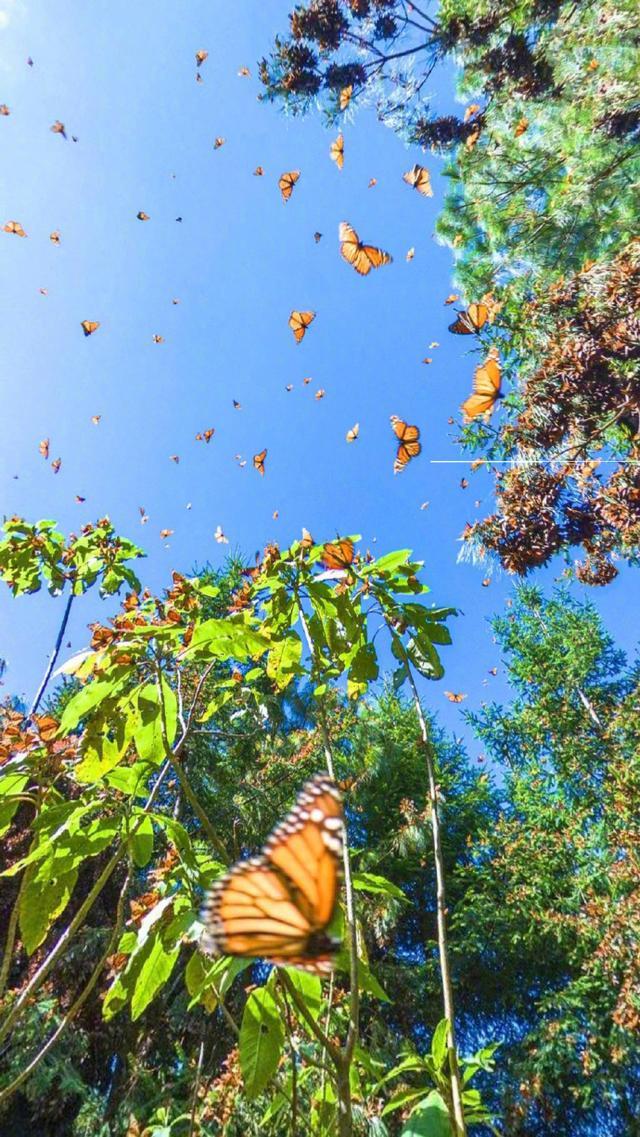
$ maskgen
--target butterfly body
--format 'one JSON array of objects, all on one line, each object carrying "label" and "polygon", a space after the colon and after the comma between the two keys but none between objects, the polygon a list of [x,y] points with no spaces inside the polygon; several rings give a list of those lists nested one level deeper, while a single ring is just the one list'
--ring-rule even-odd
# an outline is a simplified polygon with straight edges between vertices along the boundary
[{"label": "butterfly body", "polygon": [[340,945],[328,932],[337,904],[343,825],[340,793],[331,778],[318,775],[304,786],[291,813],[271,834],[260,856],[239,862],[213,886],[208,895],[202,917],[205,927],[201,943],[202,950],[211,954],[225,954],[264,959],[273,964],[295,966],[320,974],[331,972],[334,956]]}]

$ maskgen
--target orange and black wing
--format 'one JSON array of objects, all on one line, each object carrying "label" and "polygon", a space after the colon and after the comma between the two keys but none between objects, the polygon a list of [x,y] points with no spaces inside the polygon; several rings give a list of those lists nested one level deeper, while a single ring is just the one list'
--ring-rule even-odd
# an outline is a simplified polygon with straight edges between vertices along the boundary
[{"label": "orange and black wing", "polygon": [[293,310],[290,315],[289,321],[289,325],[294,335],[296,342],[300,343],[306,333],[307,329],[315,318],[315,312]]},{"label": "orange and black wing", "polygon": [[393,414],[390,420],[394,432],[399,441],[394,466],[394,473],[401,472],[410,460],[421,454],[420,431],[417,426],[408,424]]},{"label": "orange and black wing", "polygon": [[279,179],[278,185],[284,202],[287,202],[291,196],[294,187],[300,177],[300,170],[294,170],[283,173]]},{"label": "orange and black wing", "polygon": [[354,557],[354,546],[352,541],[348,538],[342,538],[342,539],[324,544],[322,551],[321,561],[326,569],[346,569],[353,563]]},{"label": "orange and black wing", "polygon": [[423,166],[416,164],[408,171],[403,176],[403,180],[423,196],[433,196],[429,171]]},{"label": "orange and black wing", "polygon": [[449,325],[449,331],[455,334],[476,334],[484,325],[489,317],[489,310],[485,304],[481,303],[471,303],[466,311],[459,312],[456,321]]},{"label": "orange and black wing", "polygon": [[253,467],[259,472],[261,476],[264,476],[265,470],[265,463],[268,452],[266,448],[253,456]]},{"label": "orange and black wing", "polygon": [[342,221],[339,228],[340,252],[344,260],[349,264],[361,275],[366,275],[373,269],[392,262],[391,255],[377,247],[365,244],[360,241],[357,233],[349,223]]},{"label": "orange and black wing", "polygon": [[331,143],[330,152],[330,157],[337,164],[338,169],[342,170],[344,163],[344,142],[343,135],[339,134],[335,141]]},{"label": "orange and black wing", "polygon": [[473,393],[461,406],[466,419],[470,420],[481,415],[490,415],[497,400],[501,398],[501,371],[499,361],[494,356],[490,356],[475,370],[473,384]]},{"label": "orange and black wing", "polygon": [[202,950],[214,954],[225,954],[264,959],[275,964],[299,966],[320,974],[330,971],[337,944],[327,933],[337,902],[342,844],[343,822],[340,794],[332,780],[324,776],[317,776],[304,786],[291,813],[271,834],[261,856],[237,864],[214,885],[208,896],[202,916],[205,928],[202,940]]}]

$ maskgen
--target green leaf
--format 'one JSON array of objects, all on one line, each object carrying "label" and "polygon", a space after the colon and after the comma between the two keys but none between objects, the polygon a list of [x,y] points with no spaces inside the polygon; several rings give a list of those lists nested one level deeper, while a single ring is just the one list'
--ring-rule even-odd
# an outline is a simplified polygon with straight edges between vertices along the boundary
[{"label": "green leaf", "polygon": [[291,983],[295,988],[303,1000],[310,1014],[315,1020],[319,1016],[322,1004],[322,985],[319,977],[310,973],[294,968],[286,968],[286,973]]},{"label": "green leaf", "polygon": [[422,1099],[428,1091],[424,1087],[417,1089],[406,1089],[399,1091],[387,1102],[382,1111],[381,1117],[401,1109],[403,1109],[409,1104],[414,1103]]},{"label": "green leaf", "polygon": [[361,891],[386,895],[401,901],[408,903],[408,899],[400,888],[382,876],[367,872],[361,872],[353,873],[353,886],[356,890]]},{"label": "green leaf", "polygon": [[81,690],[71,698],[65,707],[60,722],[60,734],[64,736],[76,727],[85,717],[105,700],[115,695],[125,684],[127,677],[120,674],[116,677],[89,680]]},{"label": "green leaf", "polygon": [[276,642],[270,650],[267,659],[267,674],[270,679],[275,682],[279,690],[284,690],[294,677],[300,673],[300,663],[302,655],[302,642],[297,633],[293,633]]},{"label": "green leaf", "polygon": [[32,865],[27,868],[19,904],[19,925],[21,938],[28,956],[32,954],[44,941],[51,926],[69,903],[78,877],[78,872],[75,868],[56,879],[41,881],[36,878],[37,867]]},{"label": "green leaf", "polygon": [[143,817],[130,841],[132,857],[135,864],[139,867],[143,867],[147,865],[150,860],[153,853],[154,837],[153,823],[148,814]]},{"label": "green leaf", "polygon": [[424,1101],[412,1114],[401,1131],[401,1137],[452,1137],[452,1131],[447,1107],[441,1095],[436,1090],[432,1090]]},{"label": "green leaf", "polygon": [[136,981],[131,1001],[131,1018],[133,1022],[138,1019],[163,985],[167,982],[172,972],[180,951],[179,943],[169,950],[165,946],[158,930],[151,940]]},{"label": "green leaf", "polygon": [[437,1071],[443,1067],[448,1055],[448,1044],[449,1024],[446,1018],[440,1021],[436,1027],[432,1038],[431,1049],[431,1056]]},{"label": "green leaf", "polygon": [[388,1002],[392,1002],[368,966],[362,959],[358,959],[358,978],[360,990],[369,994],[381,1001]]},{"label": "green leaf", "polygon": [[251,1099],[257,1097],[271,1080],[277,1068],[284,1042],[284,1031],[278,1008],[273,997],[267,989],[263,987],[252,992],[246,1002],[240,1030],[239,1047],[240,1063],[247,1095]]},{"label": "green leaf", "polygon": [[29,781],[28,775],[15,773],[5,775],[0,781],[0,837],[7,831],[20,804],[20,795]]}]

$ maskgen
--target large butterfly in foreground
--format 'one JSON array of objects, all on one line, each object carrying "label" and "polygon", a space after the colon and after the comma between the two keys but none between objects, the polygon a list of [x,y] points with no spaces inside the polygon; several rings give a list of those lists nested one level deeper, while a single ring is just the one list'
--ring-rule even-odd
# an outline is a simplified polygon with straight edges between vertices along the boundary
[{"label": "large butterfly in foreground", "polygon": [[373,269],[392,262],[393,256],[374,246],[362,243],[357,233],[348,222],[342,221],[339,227],[340,253],[344,260],[349,264],[361,275],[366,275]]},{"label": "large butterfly in foreground", "polygon": [[403,470],[409,461],[421,453],[420,430],[417,426],[408,424],[393,414],[390,418],[392,428],[399,442],[393,469],[395,475]]},{"label": "large butterfly in foreground", "polygon": [[215,882],[207,897],[201,917],[205,926],[200,945],[203,952],[263,959],[275,965],[295,966],[320,975],[329,973],[333,967],[333,958],[340,945],[327,931],[336,910],[344,827],[340,794],[333,780],[323,775],[317,775],[304,785],[291,812],[273,831],[259,856],[236,863],[227,874]]}]

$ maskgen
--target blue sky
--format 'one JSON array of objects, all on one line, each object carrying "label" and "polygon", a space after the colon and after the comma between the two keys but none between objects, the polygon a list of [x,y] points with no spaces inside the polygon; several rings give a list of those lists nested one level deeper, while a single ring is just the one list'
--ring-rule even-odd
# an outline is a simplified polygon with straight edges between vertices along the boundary
[{"label": "blue sky", "polygon": [[[325,129],[318,115],[295,120],[258,101],[257,63],[278,30],[286,29],[287,3],[155,2],[83,4],[3,0],[0,4],[0,99],[12,112],[0,120],[0,221],[19,219],[28,234],[26,241],[0,232],[2,260],[0,311],[4,380],[0,441],[2,512],[56,518],[66,532],[107,513],[119,531],[141,543],[149,553],[140,575],[154,591],[166,586],[173,568],[188,572],[196,562],[222,563],[226,550],[212,538],[217,524],[249,557],[272,538],[286,546],[306,526],[318,540],[359,531],[374,552],[409,546],[424,563],[434,602],[460,607],[452,648],[445,650],[446,681],[427,688],[427,702],[460,734],[460,712],[444,699],[444,689],[470,692],[466,708],[505,691],[500,677],[482,685],[498,661],[486,619],[502,608],[514,584],[495,572],[489,588],[480,586],[486,570],[457,562],[461,529],[491,505],[488,476],[431,460],[460,458],[448,420],[468,392],[476,358],[467,338],[449,335],[452,256],[432,238],[446,183],[435,158],[407,148],[366,109],[344,126],[345,164],[340,174],[327,155],[336,131]],[[61,602],[44,596],[13,601],[6,590],[0,594],[0,653],[8,662],[7,689],[29,696],[36,687],[59,620]],[[622,646],[633,651],[636,630],[624,614],[638,605],[636,577],[625,573],[604,591],[575,590],[594,599]],[[337,227],[342,218],[394,255],[394,263],[361,280],[338,256]],[[424,452],[401,476],[393,476],[394,441],[388,418],[393,413],[422,427]],[[435,196],[427,201],[402,183],[402,173],[420,160],[433,174]],[[69,634],[75,651],[86,642],[86,624],[102,612],[96,599],[78,603]],[[318,317],[298,347],[286,325],[291,308],[314,309]],[[289,204],[281,202],[277,177],[290,168],[302,173]],[[56,476],[37,451],[44,436],[63,465]],[[453,99],[453,76],[444,72],[433,89],[440,102]],[[266,477],[251,470],[251,456],[268,447]],[[79,326],[84,319],[101,321],[99,332],[85,340]],[[197,84],[194,54],[201,47],[210,53]],[[56,118],[66,123],[68,142],[49,131]],[[210,426],[217,432],[208,447],[193,437]],[[343,435],[358,420],[359,441],[347,446]],[[48,239],[54,229],[62,234],[59,248]],[[175,530],[169,542],[159,538],[163,527]],[[241,66],[250,67],[251,79],[237,77]],[[141,528],[139,506],[151,519]],[[216,135],[227,141],[215,152]]]}]

